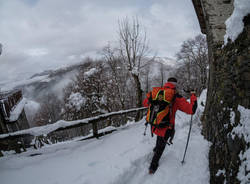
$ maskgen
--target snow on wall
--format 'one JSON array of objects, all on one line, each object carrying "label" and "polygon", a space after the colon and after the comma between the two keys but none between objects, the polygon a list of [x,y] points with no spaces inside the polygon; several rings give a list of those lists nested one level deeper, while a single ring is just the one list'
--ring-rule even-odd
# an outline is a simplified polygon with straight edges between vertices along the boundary
[{"label": "snow on wall", "polygon": [[[250,143],[250,109],[247,109],[241,106],[238,106],[238,110],[240,113],[241,114],[240,118],[240,122],[238,126],[233,128],[232,133],[234,138],[234,135],[238,135],[240,137],[244,137],[244,140],[248,143]],[[237,177],[241,182],[242,183],[244,184],[250,181],[250,148],[249,148],[243,153],[242,151],[239,155],[240,160],[241,158],[241,163]],[[231,120],[232,122],[232,119]]]},{"label": "snow on wall", "polygon": [[250,142],[250,122],[249,124],[250,118],[250,109],[247,109],[241,106],[238,106],[238,110],[241,114],[241,117],[240,122],[238,126],[233,128],[232,133],[238,135],[240,137],[242,137],[243,136],[246,142]]},{"label": "snow on wall", "polygon": [[240,33],[243,31],[244,25],[243,20],[244,16],[245,16],[250,13],[250,0],[234,0],[234,10],[231,16],[227,19],[225,23],[226,25],[226,34],[224,37],[224,45],[228,44],[227,43],[228,38],[229,38],[233,41],[235,41]]},{"label": "snow on wall", "polygon": [[241,184],[244,184],[249,183],[250,179],[250,171],[249,173],[250,169],[250,149],[249,149],[244,153],[241,152],[239,156],[240,156],[241,162],[241,166],[240,164],[239,171],[237,177],[241,182]]}]

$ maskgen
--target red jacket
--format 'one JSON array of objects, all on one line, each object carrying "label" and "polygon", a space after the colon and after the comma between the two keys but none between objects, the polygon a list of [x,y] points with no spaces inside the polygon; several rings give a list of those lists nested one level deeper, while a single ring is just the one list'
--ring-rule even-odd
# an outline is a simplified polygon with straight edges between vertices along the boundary
[{"label": "red jacket", "polygon": [[[175,115],[177,110],[180,110],[188,114],[194,114],[197,106],[197,99],[195,95],[196,94],[192,94],[190,98],[190,103],[183,97],[177,93],[174,101],[172,104],[171,110],[170,113],[170,125],[171,123],[173,128],[175,124]],[[170,127],[166,127],[164,128],[152,128],[153,132],[154,133],[159,136],[164,137],[166,132],[166,130]],[[146,107],[147,107],[151,104],[148,104],[148,98],[147,98],[143,101],[143,105]],[[173,84],[169,82],[168,82],[163,86],[165,87],[169,87],[170,85],[172,89],[173,85]]]}]

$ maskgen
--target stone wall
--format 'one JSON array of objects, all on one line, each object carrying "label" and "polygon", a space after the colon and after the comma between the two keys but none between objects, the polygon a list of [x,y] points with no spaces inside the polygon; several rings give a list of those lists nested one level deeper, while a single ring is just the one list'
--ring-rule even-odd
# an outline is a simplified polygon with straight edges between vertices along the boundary
[{"label": "stone wall", "polygon": [[[239,124],[240,118],[240,113],[238,110],[238,105],[244,106],[246,108],[250,109],[250,24],[245,21],[245,27],[243,32],[234,43],[228,44],[225,48],[221,49],[217,48],[214,53],[213,74],[211,84],[209,87],[210,94],[208,95],[206,109],[203,118],[203,132],[205,136],[212,144],[209,155],[210,165],[210,172],[211,178],[210,182],[215,184],[224,183],[224,179],[228,183],[236,184],[240,182],[237,179],[237,175],[240,163],[239,154],[242,151],[249,149],[249,144],[243,139],[236,136],[236,138],[232,139],[231,132],[233,128]],[[225,174],[217,174],[219,170],[226,170]],[[235,114],[234,120],[230,120],[232,112]]]},{"label": "stone wall", "polygon": [[204,14],[204,18],[207,29],[207,33],[206,34],[211,36],[210,40],[214,43],[219,44],[223,44],[224,37],[226,28],[225,23],[224,25],[226,19],[232,14],[233,8],[233,0],[200,0],[202,8]]},{"label": "stone wall", "polygon": [[[245,141],[242,137],[232,136],[232,131],[240,122],[240,118],[241,114],[238,110],[238,106],[240,105],[250,110],[250,15],[244,18],[244,31],[240,34],[235,42],[227,44],[224,48],[222,48],[225,32],[225,20],[232,14],[233,8],[233,0],[192,0],[198,2],[194,3],[196,13],[198,8],[197,4],[201,4],[198,17],[202,28],[206,27],[206,31],[209,54],[209,77],[207,99],[205,110],[202,118],[203,126],[203,133],[206,139],[207,139],[212,143],[209,154],[210,183],[215,184],[236,184],[241,183],[237,178],[241,161],[239,157],[239,152],[243,153],[250,147],[250,143]],[[201,15],[200,11],[204,11]],[[234,118],[232,118],[232,114],[234,114]],[[248,174],[250,171],[246,171]]]}]

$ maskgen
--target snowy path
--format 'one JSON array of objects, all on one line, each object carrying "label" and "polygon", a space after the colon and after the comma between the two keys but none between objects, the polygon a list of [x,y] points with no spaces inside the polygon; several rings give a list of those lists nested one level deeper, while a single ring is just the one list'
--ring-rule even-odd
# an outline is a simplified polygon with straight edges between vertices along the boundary
[{"label": "snowy path", "polygon": [[[0,158],[0,172],[1,184],[11,184],[15,183],[28,184],[94,184],[98,183],[105,184],[160,184],[164,183],[179,184],[204,184],[209,183],[208,158],[207,158],[209,146],[208,142],[204,140],[197,125],[194,125],[186,157],[186,162],[182,167],[181,163],[188,133],[188,122],[191,117],[179,112],[176,118],[176,133],[173,146],[167,146],[160,161],[160,167],[154,175],[148,175],[148,169],[152,156],[152,150],[154,146],[156,137],[152,138],[148,128],[147,136],[143,136],[144,126],[143,122],[128,125],[122,128],[118,131],[103,137],[98,140],[74,141],[48,146],[38,150],[32,150],[16,155],[10,155]],[[28,155],[42,152],[42,155],[32,157]]]}]

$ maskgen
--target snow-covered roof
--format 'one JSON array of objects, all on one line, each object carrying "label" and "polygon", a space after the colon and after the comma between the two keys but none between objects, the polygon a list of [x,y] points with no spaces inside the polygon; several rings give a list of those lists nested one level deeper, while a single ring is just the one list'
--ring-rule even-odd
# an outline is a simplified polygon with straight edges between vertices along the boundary
[{"label": "snow-covered roof", "polygon": [[26,99],[24,98],[22,98],[19,102],[12,110],[10,113],[9,122],[13,122],[17,120],[22,112],[26,103]]}]

